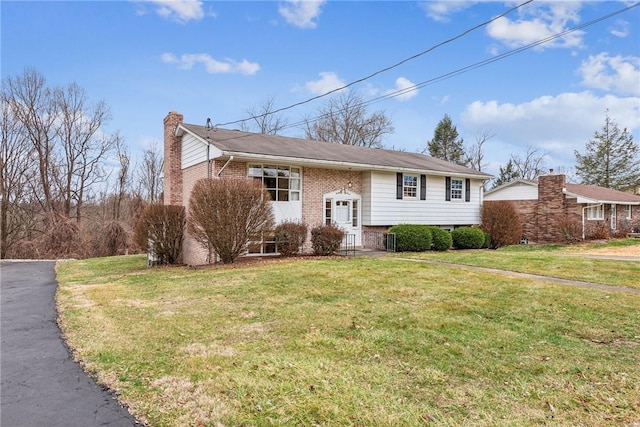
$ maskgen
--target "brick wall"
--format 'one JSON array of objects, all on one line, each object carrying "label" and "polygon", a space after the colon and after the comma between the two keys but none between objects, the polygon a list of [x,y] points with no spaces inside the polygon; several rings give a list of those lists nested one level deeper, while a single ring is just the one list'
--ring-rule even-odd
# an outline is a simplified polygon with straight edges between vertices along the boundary
[{"label": "brick wall", "polygon": [[[514,204],[519,215],[522,225],[522,235],[532,242],[538,241],[537,218],[536,214],[538,204],[536,200],[512,200],[511,202]],[[485,203],[492,203],[489,201],[485,201]]]},{"label": "brick wall", "polygon": [[163,184],[164,188],[164,204],[173,205],[179,205],[182,201],[182,181],[181,158],[182,151],[181,142],[182,138],[175,135],[175,131],[177,127],[183,120],[183,115],[172,111],[164,118],[164,171],[163,169],[164,180]]},{"label": "brick wall", "polygon": [[[302,187],[302,216],[303,222],[307,224],[309,230],[307,240],[303,249],[307,252],[311,251],[311,229],[317,226],[324,224],[324,214],[323,195],[337,190],[344,189],[358,194],[362,194],[362,182],[361,173],[347,170],[335,170],[312,168],[303,168]],[[351,189],[347,188],[350,181],[352,185]]]}]

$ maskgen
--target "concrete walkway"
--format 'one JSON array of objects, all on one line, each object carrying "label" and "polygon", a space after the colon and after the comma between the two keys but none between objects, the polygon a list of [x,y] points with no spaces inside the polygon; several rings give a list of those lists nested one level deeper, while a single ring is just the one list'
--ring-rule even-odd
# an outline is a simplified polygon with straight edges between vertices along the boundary
[{"label": "concrete walkway", "polygon": [[0,262],[1,306],[0,320],[1,328],[1,394],[0,425],[4,427],[88,427],[97,426],[126,427],[140,425],[117,401],[114,396],[96,384],[72,359],[56,322],[56,309],[54,300],[57,284],[55,280],[54,261],[38,262]]}]

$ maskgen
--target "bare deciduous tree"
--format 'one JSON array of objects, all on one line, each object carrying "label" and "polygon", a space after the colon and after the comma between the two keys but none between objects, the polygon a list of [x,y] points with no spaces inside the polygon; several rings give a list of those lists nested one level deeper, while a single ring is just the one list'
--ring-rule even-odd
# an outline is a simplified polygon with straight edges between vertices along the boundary
[{"label": "bare deciduous tree", "polygon": [[486,130],[475,133],[477,134],[475,136],[476,143],[467,149],[465,155],[465,164],[469,167],[473,169],[478,171],[482,171],[487,165],[484,161],[484,154],[483,147],[486,142],[490,139],[494,137],[495,135]]},{"label": "bare deciduous tree", "polygon": [[0,133],[1,138],[0,161],[0,258],[6,258],[7,251],[13,243],[23,235],[28,234],[33,222],[33,211],[27,184],[34,178],[35,169],[34,164],[34,157],[28,141],[24,136],[23,129],[13,115],[3,87],[1,98]]},{"label": "bare deciduous tree", "polygon": [[327,105],[318,109],[318,119],[304,119],[304,129],[306,138],[316,140],[340,144],[368,147],[383,147],[383,136],[394,131],[391,121],[382,110],[371,114],[367,113],[362,97],[352,91],[344,94],[330,99]]},{"label": "bare deciduous tree", "polygon": [[103,134],[100,128],[111,119],[110,113],[105,103],[101,101],[93,106],[89,106],[85,91],[76,84],[71,82],[66,88],[55,90],[55,98],[56,112],[59,118],[56,128],[59,143],[60,159],[57,169],[54,173],[57,179],[59,190],[63,203],[63,214],[68,217],[72,217],[72,208],[74,208],[76,221],[80,223],[82,207],[86,193],[92,185],[102,182],[106,179],[106,174],[102,166],[103,159],[116,147],[119,137]]},{"label": "bare deciduous tree", "polygon": [[26,69],[23,75],[14,78],[8,77],[5,84],[7,97],[13,115],[23,129],[25,137],[28,141],[36,157],[36,161],[39,186],[34,193],[45,212],[55,218],[55,205],[52,173],[57,163],[54,152],[56,131],[55,124],[56,116],[54,96],[51,90],[45,86],[45,77],[33,69]]},{"label": "bare deciduous tree", "polygon": [[249,110],[245,110],[245,113],[250,116],[249,123],[246,121],[242,121],[241,126],[242,130],[247,131],[254,131],[258,133],[272,135],[278,135],[288,124],[287,120],[280,115],[275,115],[275,101],[273,97],[269,97],[262,105],[259,109],[253,107]]},{"label": "bare deciduous tree", "polygon": [[128,188],[130,185],[130,156],[119,135],[117,135],[116,144],[116,155],[118,160],[119,166],[115,188],[115,192],[113,214],[113,220],[116,222],[120,220],[121,208],[123,199],[126,197]]},{"label": "bare deciduous tree", "polygon": [[136,176],[139,187],[139,192],[146,201],[150,203],[156,203],[160,201],[160,196],[163,190],[162,182],[163,160],[162,154],[158,148],[158,144],[155,140],[148,149],[144,150],[141,163],[137,168]]},{"label": "bare deciduous tree", "polygon": [[523,179],[534,180],[539,176],[547,172],[546,161],[547,153],[534,148],[528,145],[524,158],[518,155],[512,155],[511,158],[519,177]]}]

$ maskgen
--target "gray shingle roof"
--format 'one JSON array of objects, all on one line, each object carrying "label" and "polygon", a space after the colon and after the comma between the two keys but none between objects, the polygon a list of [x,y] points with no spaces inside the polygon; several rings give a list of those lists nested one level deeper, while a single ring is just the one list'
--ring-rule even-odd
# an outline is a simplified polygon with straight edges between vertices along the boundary
[{"label": "gray shingle roof", "polygon": [[260,134],[216,128],[209,131],[203,126],[182,123],[180,126],[189,132],[210,143],[227,154],[240,156],[244,154],[280,157],[284,159],[300,159],[311,163],[315,162],[322,163],[330,162],[349,167],[368,169],[386,169],[411,170],[425,172],[435,172],[441,174],[456,174],[487,179],[492,177],[491,175],[422,154],[329,143],[296,138]]},{"label": "gray shingle roof", "polygon": [[567,183],[566,186],[567,192],[575,195],[603,202],[630,203],[640,203],[640,196],[604,187],[591,185],[575,184],[571,184]]}]

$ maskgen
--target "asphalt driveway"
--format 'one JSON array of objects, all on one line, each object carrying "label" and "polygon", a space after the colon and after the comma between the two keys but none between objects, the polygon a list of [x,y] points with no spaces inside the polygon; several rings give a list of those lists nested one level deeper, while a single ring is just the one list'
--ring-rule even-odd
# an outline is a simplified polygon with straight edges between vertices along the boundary
[{"label": "asphalt driveway", "polygon": [[53,261],[35,262],[0,262],[0,307],[1,359],[0,363],[1,391],[0,425],[4,427],[47,427],[139,426],[134,419],[115,399],[112,394],[103,389],[85,374],[79,365],[73,361],[63,340],[57,324],[54,297],[57,286]]}]

